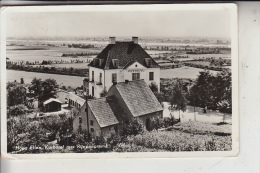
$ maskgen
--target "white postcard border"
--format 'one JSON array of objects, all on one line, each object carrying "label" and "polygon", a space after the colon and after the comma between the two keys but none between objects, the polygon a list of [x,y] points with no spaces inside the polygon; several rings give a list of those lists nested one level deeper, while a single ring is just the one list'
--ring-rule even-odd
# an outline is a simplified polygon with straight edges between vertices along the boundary
[{"label": "white postcard border", "polygon": [[[238,95],[239,88],[238,87],[238,36],[237,10],[237,6],[234,4],[184,4],[186,5],[180,4],[171,5],[167,4],[168,5],[97,5],[75,6],[55,6],[13,7],[1,8],[1,13],[1,83],[1,148],[2,157],[9,159],[106,159],[129,158],[178,158],[187,157],[191,158],[202,157],[233,157],[238,156],[239,152],[239,110],[238,104],[239,100]],[[33,154],[7,154],[7,138],[6,111],[6,66],[5,59],[6,55],[5,38],[6,33],[5,18],[7,13],[18,12],[39,12],[84,11],[169,11],[171,10],[230,10],[232,19],[231,22],[231,43],[232,55],[231,53],[232,61],[232,114],[232,151],[209,151],[201,152],[203,151],[191,152],[160,152],[122,153],[69,153]]]}]

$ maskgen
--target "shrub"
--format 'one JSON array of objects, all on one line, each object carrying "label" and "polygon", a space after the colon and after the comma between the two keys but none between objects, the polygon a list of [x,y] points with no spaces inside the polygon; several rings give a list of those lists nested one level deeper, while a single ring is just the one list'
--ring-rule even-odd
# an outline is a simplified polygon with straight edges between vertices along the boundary
[{"label": "shrub", "polygon": [[152,119],[152,123],[153,129],[156,129],[157,130],[164,127],[164,120],[165,119],[161,118],[155,117],[157,118]]},{"label": "shrub", "polygon": [[144,132],[144,126],[142,122],[139,118],[134,118],[132,123],[123,123],[122,130],[121,128],[120,135],[124,137],[125,137],[129,135],[136,135]]},{"label": "shrub", "polygon": [[121,142],[121,140],[122,140],[120,136],[116,134],[111,134],[111,136],[107,138],[107,143],[110,147],[111,148],[113,149],[117,144]]},{"label": "shrub", "polygon": [[23,141],[23,136],[21,134],[25,133],[27,131],[26,129],[29,123],[28,119],[22,116],[13,118],[7,120],[7,152],[11,152],[16,150],[15,146],[16,147],[19,144],[22,139]]},{"label": "shrub", "polygon": [[20,104],[18,105],[17,105],[9,107],[8,112],[8,117],[15,116],[23,115],[23,114],[27,113],[28,109],[24,104]]},{"label": "shrub", "polygon": [[[94,145],[91,141],[91,136],[90,136],[85,132],[81,133],[73,134],[72,137],[72,143],[74,146],[74,150],[78,152],[82,152],[88,150],[92,149],[91,148],[90,146],[95,146]],[[89,146],[88,148],[83,148],[79,146]]]},{"label": "shrub", "polygon": [[218,137],[211,135],[196,135],[175,131],[170,131],[172,132],[164,131],[152,131],[154,132],[145,133],[134,136],[131,136],[127,139],[133,141],[134,145],[142,146],[147,148],[151,148],[159,150],[178,151],[228,151],[232,149],[232,145],[231,138],[230,136],[224,137]]},{"label": "shrub", "polygon": [[172,115],[171,117],[167,117],[163,119],[164,123],[164,127],[166,128],[167,127],[172,126],[178,122]]},{"label": "shrub", "polygon": [[69,145],[70,141],[69,139],[72,135],[73,129],[73,117],[71,116],[66,115],[68,114],[61,114],[59,115],[60,119],[60,123],[58,132],[59,142],[60,144]]},{"label": "shrub", "polygon": [[59,117],[55,116],[51,116],[53,117],[48,117],[41,120],[40,119],[40,124],[41,128],[46,130],[46,133],[49,133],[48,137],[47,135],[47,140],[50,141],[56,140],[55,139],[60,127],[60,121]]}]

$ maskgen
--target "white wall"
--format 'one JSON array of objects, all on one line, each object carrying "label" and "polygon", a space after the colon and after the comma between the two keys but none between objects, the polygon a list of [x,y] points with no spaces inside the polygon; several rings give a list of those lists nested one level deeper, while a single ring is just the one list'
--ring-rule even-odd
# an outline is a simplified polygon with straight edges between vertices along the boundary
[{"label": "white wall", "polygon": [[[94,97],[98,98],[100,97],[100,93],[103,91],[104,87],[104,70],[102,69],[97,68],[93,67],[90,67],[89,70],[89,95],[92,95],[92,86],[94,86]],[[102,73],[102,85],[97,85],[100,81],[100,73]],[[94,71],[94,82],[92,82],[93,78],[92,80],[92,71]]]},{"label": "white wall", "polygon": [[[94,83],[92,82],[89,83],[89,94],[92,95],[92,86],[94,86],[94,96],[97,98],[101,97],[100,96],[101,91],[102,92],[105,87],[107,91],[108,91],[111,86],[113,85],[112,78],[112,74],[115,73],[117,74],[117,83],[122,82],[126,80],[132,81],[132,73],[140,73],[140,79],[144,79],[144,80],[148,85],[154,81],[157,85],[160,92],[160,68],[147,68],[137,62],[135,62],[130,66],[126,69],[111,69],[105,70],[93,67],[90,67],[89,72],[89,78],[91,82],[92,80],[92,71],[94,71]],[[154,72],[154,80],[150,81],[149,78],[149,72]],[[99,81],[99,74],[102,73],[102,85],[96,85]]]}]

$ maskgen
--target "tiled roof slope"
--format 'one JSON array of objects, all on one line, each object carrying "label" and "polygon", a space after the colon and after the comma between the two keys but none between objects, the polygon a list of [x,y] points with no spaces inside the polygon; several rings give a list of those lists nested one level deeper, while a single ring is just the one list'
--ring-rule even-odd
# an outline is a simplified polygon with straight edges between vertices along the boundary
[{"label": "tiled roof slope", "polygon": [[59,103],[63,103],[59,100],[54,98],[51,98],[43,102],[43,105],[49,104],[49,103],[54,101]]},{"label": "tiled roof slope", "polygon": [[119,123],[117,119],[109,105],[106,100],[106,98],[99,98],[101,99],[97,99],[89,101],[88,102],[89,107],[93,113],[100,126],[100,127],[104,127],[112,125],[117,124]]},{"label": "tiled roof slope", "polygon": [[123,82],[112,86],[112,87],[116,87],[118,91],[128,107],[133,116],[136,117],[147,114],[159,111],[162,111],[163,109],[156,97],[149,87],[144,81],[145,80],[138,80],[136,81],[130,81],[127,83]]},{"label": "tiled roof slope", "polygon": [[118,101],[115,97],[116,96],[109,96],[105,98],[107,99],[107,101],[111,108],[118,121],[121,122],[128,120],[127,115],[125,111],[120,105]]},{"label": "tiled roof slope", "polygon": [[111,69],[115,68],[112,63],[112,59],[118,59],[118,68],[123,68],[128,62],[132,61],[136,61],[143,65],[147,67],[147,66],[144,59],[146,58],[150,58],[151,60],[151,66],[147,68],[161,68],[159,66],[150,56],[139,44],[135,44],[135,43],[131,41],[132,42],[117,42],[114,44],[110,44],[105,47],[102,51],[96,58],[100,59],[104,59],[104,62],[103,62],[100,67],[99,64],[94,66],[93,61],[88,65],[104,69]]}]

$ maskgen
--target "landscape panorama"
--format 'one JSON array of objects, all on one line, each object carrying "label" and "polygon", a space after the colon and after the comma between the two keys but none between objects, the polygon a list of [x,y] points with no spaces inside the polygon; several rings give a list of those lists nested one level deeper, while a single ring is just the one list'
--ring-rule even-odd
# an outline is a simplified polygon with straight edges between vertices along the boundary
[{"label": "landscape panorama", "polygon": [[[46,22],[50,12],[34,12],[32,16],[27,13],[10,13],[7,17],[7,28],[6,49],[6,64],[7,150],[8,154],[57,153],[97,153],[120,152],[171,152],[194,151],[232,151],[232,72],[230,13],[224,11],[196,11],[169,12],[159,11],[156,15],[149,12],[99,12],[74,13],[57,12]],[[181,31],[192,25],[196,31]],[[132,14],[140,16],[135,22],[132,18]],[[179,17],[170,18],[175,12]],[[102,21],[108,26],[102,28]],[[174,26],[178,29],[168,29]],[[209,22],[213,16],[215,20]],[[128,25],[120,27],[122,23]]]}]

